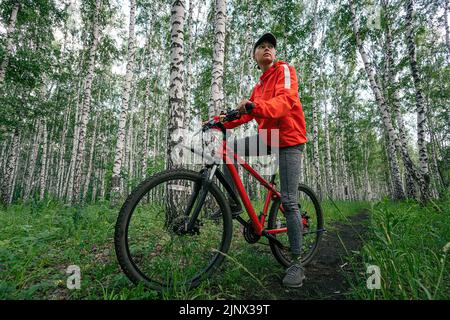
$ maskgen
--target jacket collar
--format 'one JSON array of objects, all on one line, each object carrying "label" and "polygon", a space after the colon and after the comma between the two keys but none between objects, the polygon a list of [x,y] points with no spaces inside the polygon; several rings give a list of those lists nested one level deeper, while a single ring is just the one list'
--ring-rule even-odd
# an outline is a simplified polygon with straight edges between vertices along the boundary
[{"label": "jacket collar", "polygon": [[278,66],[282,64],[286,64],[286,62],[279,60],[280,61],[275,62],[272,66],[261,75],[260,80],[260,81],[264,81],[266,79],[276,70]]}]

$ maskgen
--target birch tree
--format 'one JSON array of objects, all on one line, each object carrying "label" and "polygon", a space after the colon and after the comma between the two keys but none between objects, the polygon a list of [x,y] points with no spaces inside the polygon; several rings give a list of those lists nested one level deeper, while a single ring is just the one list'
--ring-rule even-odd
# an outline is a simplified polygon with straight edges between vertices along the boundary
[{"label": "birch tree", "polygon": [[448,52],[447,51],[449,58],[450,56],[450,31],[448,19],[448,7],[449,0],[444,0],[445,5],[444,8],[444,20],[445,32],[445,36],[446,44]]},{"label": "birch tree", "polygon": [[41,162],[40,179],[39,177],[40,184],[40,188],[39,199],[43,201],[44,197],[46,189],[46,182],[45,184],[47,172],[46,168],[48,159],[47,160],[48,139],[47,122],[44,118],[44,120],[42,120],[42,134],[43,140],[42,149]]},{"label": "birch tree", "polygon": [[408,154],[407,145],[406,130],[401,112],[400,111],[400,100],[398,90],[397,88],[398,82],[394,74],[394,62],[392,46],[392,38],[391,23],[392,19],[390,13],[388,0],[383,0],[382,2],[385,15],[385,67],[387,100],[390,104],[393,115],[394,124],[395,122],[398,135],[397,151],[401,154],[406,171],[406,180],[405,189],[407,197],[412,199],[416,198],[415,176],[417,175],[415,166],[410,159]]},{"label": "birch tree", "polygon": [[223,104],[224,96],[223,87],[224,65],[225,43],[226,8],[225,0],[215,0],[215,12],[214,35],[214,45],[212,70],[211,93],[209,112],[210,117],[217,115],[223,110]]},{"label": "birch tree", "polygon": [[[173,148],[183,141],[183,131],[194,114],[205,118],[222,110],[225,102],[237,103],[248,95],[258,73],[251,55],[255,34],[271,31],[279,37],[281,58],[296,67],[310,142],[302,153],[302,181],[332,198],[347,200],[377,200],[386,195],[401,199],[403,194],[422,201],[428,196],[443,196],[447,185],[449,101],[448,68],[449,54],[448,0],[438,3],[408,0],[381,0],[383,16],[381,29],[358,27],[359,1],[351,1],[351,6],[334,6],[332,2],[315,0],[306,6],[304,2],[219,1],[191,0],[164,2],[151,0],[135,1],[135,61],[130,65],[130,21],[122,19],[133,6],[119,7],[124,2],[95,0],[72,2],[6,0],[0,3],[1,22],[0,53],[0,202],[42,200],[48,196],[71,202],[106,200],[111,192],[111,177],[118,150],[122,152],[119,169],[115,168],[119,182],[118,195],[132,187],[137,180],[162,169],[177,166],[169,156],[175,153],[178,159],[184,150]],[[244,174],[243,181],[249,194],[257,200],[262,193],[255,180]],[[411,140],[409,133],[411,115],[417,116],[418,135]],[[255,123],[238,128],[236,135],[253,134]],[[123,29],[124,49],[113,33]],[[128,68],[123,76],[115,67],[123,61]],[[263,159],[254,165],[257,171],[262,169]],[[413,15],[413,5],[421,15]],[[364,68],[360,68],[359,58],[364,62]],[[177,197],[168,200],[176,205]]]},{"label": "birch tree", "polygon": [[11,138],[10,151],[8,157],[6,169],[4,173],[2,184],[2,199],[3,203],[7,205],[12,203],[12,199],[14,190],[14,174],[18,159],[20,138],[19,136],[19,132],[16,128],[13,133]]},{"label": "birch tree", "polygon": [[89,187],[91,180],[91,176],[93,169],[94,154],[98,131],[97,133],[97,125],[98,117],[96,116],[94,120],[93,134],[91,139],[91,143],[89,155],[89,159],[88,168],[85,179],[83,190],[83,195],[82,199],[85,201],[87,199],[87,195]]},{"label": "birch tree", "polygon": [[15,28],[17,20],[17,16],[20,6],[20,2],[16,1],[13,6],[7,29],[7,33],[6,38],[7,36],[6,45],[6,52],[5,52],[3,60],[0,65],[0,85],[3,83],[10,56],[12,52],[13,48],[13,33],[15,32]]},{"label": "birch tree", "polygon": [[414,84],[416,101],[417,123],[417,143],[419,151],[419,162],[420,172],[423,178],[423,183],[420,184],[421,192],[421,201],[427,201],[430,196],[429,185],[429,170],[427,149],[425,137],[426,121],[427,120],[426,113],[426,107],[424,101],[422,89],[422,85],[417,62],[415,40],[414,41],[413,15],[413,0],[408,0],[406,6],[406,21],[408,54],[411,72]]},{"label": "birch tree", "polygon": [[175,0],[172,4],[171,11],[171,31],[170,70],[169,106],[169,119],[167,137],[167,168],[171,169],[178,166],[175,161],[175,157],[182,158],[183,152],[182,148],[175,149],[176,145],[183,142],[183,137],[181,129],[185,129],[185,115],[183,86],[184,60],[183,52],[184,48],[184,15],[185,11],[184,2],[179,0]]},{"label": "birch tree", "polygon": [[193,38],[194,36],[192,28],[193,21],[193,17],[194,1],[192,0],[187,0],[187,3],[189,3],[188,15],[187,20],[187,39],[188,37],[187,49],[186,56],[187,54],[186,73],[186,89],[185,98],[186,96],[185,102],[187,114],[186,117],[186,122],[188,123],[190,122],[192,110],[191,109],[191,100],[192,80],[193,72],[192,68],[193,48]]},{"label": "birch tree", "polygon": [[324,119],[324,123],[325,145],[325,156],[326,178],[326,183],[328,196],[332,198],[334,197],[334,189],[333,176],[332,167],[331,150],[329,130],[329,121],[328,117],[327,106],[325,106]]},{"label": "birch tree", "polygon": [[80,192],[81,187],[82,173],[87,125],[89,120],[92,95],[92,84],[94,76],[97,48],[100,36],[99,23],[99,17],[101,6],[101,0],[96,0],[95,5],[95,9],[93,17],[93,26],[92,43],[89,52],[89,61],[88,70],[84,87],[84,99],[80,115],[78,138],[78,144],[75,163],[73,168],[74,172],[74,179],[73,192],[74,198],[68,200],[70,201],[77,202],[81,196]]},{"label": "birch tree", "polygon": [[117,140],[115,150],[114,162],[111,185],[111,198],[117,198],[120,192],[122,163],[124,154],[125,132],[125,128],[128,110],[129,107],[130,91],[132,85],[133,71],[135,56],[135,24],[136,0],[130,0],[130,16],[129,29],[128,46],[127,63],[124,87],[123,89],[122,104],[119,121],[119,127],[117,135]]},{"label": "birch tree", "polygon": [[311,37],[310,44],[310,50],[312,57],[312,65],[310,77],[311,85],[311,89],[310,95],[312,98],[311,108],[312,112],[313,140],[313,159],[315,179],[315,184],[314,186],[320,198],[322,195],[321,177],[320,164],[319,154],[318,117],[318,110],[316,94],[316,66],[315,62],[317,59],[317,51],[315,47],[316,37],[318,0],[315,0],[313,4],[312,23]]},{"label": "birch tree", "polygon": [[36,165],[40,143],[41,133],[41,121],[37,121],[38,124],[35,132],[32,149],[31,150],[30,159],[26,170],[27,172],[24,178],[24,182],[25,184],[23,198],[26,201],[29,197],[34,187],[34,173]]},{"label": "birch tree", "polygon": [[370,85],[381,113],[384,127],[388,135],[388,148],[389,158],[391,162],[391,175],[394,188],[392,197],[397,200],[405,199],[405,196],[402,183],[397,159],[395,153],[395,146],[397,138],[392,123],[391,115],[387,109],[385,99],[381,91],[374,72],[373,67],[364,48],[360,35],[358,22],[356,16],[356,11],[354,5],[353,0],[349,0],[351,12],[353,32],[356,39],[357,46],[361,57],[364,63],[365,70],[369,79]]}]

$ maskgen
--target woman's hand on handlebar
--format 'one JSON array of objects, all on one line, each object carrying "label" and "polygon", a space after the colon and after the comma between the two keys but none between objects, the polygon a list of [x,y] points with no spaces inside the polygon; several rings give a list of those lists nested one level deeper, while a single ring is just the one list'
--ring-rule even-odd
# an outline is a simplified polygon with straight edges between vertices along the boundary
[{"label": "woman's hand on handlebar", "polygon": [[245,99],[241,101],[237,109],[239,112],[239,114],[244,114],[248,113],[247,109],[247,105],[253,103],[250,101],[251,100]]},{"label": "woman's hand on handlebar", "polygon": [[226,113],[223,110],[218,116],[214,116],[214,117],[208,120],[202,122],[202,125],[203,131],[212,127],[220,123],[235,120],[240,118],[241,114],[238,108],[234,110],[228,109]]}]

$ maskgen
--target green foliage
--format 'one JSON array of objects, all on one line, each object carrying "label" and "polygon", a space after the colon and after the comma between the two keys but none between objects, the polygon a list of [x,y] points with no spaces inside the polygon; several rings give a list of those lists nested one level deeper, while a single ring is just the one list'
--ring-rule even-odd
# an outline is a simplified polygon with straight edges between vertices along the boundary
[{"label": "green foliage", "polygon": [[[212,67],[208,64],[203,70],[200,75],[200,80],[197,87],[194,92],[194,104],[196,107],[197,111],[201,118],[201,119],[205,120],[208,118],[209,100],[211,81],[211,75]],[[205,52],[210,49],[205,48]]]},{"label": "green foliage", "polygon": [[[50,114],[55,111],[55,106],[41,98],[47,95],[42,93],[46,86],[50,87],[48,81],[53,74],[55,65],[54,61],[57,48],[51,44],[54,40],[51,28],[59,25],[64,18],[64,14],[56,7],[53,1],[39,0],[41,1],[22,1],[18,11],[15,31],[9,36],[15,46],[15,50],[9,56],[4,82],[0,88],[0,103],[3,107],[0,117],[0,125],[9,130],[15,127],[26,127],[31,125],[33,119]],[[14,1],[6,1],[0,8],[3,16],[8,16],[4,21],[8,21]],[[0,55],[0,62],[5,58],[6,51],[4,46],[6,39],[2,39]]]},{"label": "green foliage", "polygon": [[[369,237],[361,251],[355,253],[354,258],[358,262],[354,264],[355,277],[351,281],[354,288],[351,298],[360,299],[449,299],[450,293],[447,284],[450,280],[448,251],[450,234],[448,227],[450,223],[449,215],[450,209],[447,195],[442,201],[423,206],[413,202],[392,203],[388,201],[380,202],[372,206],[371,222],[369,228]],[[377,290],[370,290],[366,288],[366,281],[367,277],[364,266],[375,265],[380,268],[381,280],[381,288]]]},{"label": "green foliage", "polygon": [[[156,292],[132,285],[119,268],[114,251],[113,242],[114,227],[119,208],[110,208],[107,202],[80,207],[71,207],[51,199],[44,201],[12,205],[6,210],[0,210],[0,223],[3,227],[0,236],[0,299],[84,299],[107,300],[144,299],[241,299],[249,296],[276,299],[276,293],[267,289],[283,271],[273,257],[268,246],[260,245],[250,245],[243,239],[240,225],[234,222],[234,237],[229,255],[221,269],[210,279],[191,291],[166,292],[160,297]],[[332,227],[333,221],[346,219],[356,211],[368,206],[364,203],[336,202],[325,202],[324,209],[327,229]],[[67,275],[66,270],[69,265],[78,265],[81,271],[81,290],[69,290],[66,286]]]}]

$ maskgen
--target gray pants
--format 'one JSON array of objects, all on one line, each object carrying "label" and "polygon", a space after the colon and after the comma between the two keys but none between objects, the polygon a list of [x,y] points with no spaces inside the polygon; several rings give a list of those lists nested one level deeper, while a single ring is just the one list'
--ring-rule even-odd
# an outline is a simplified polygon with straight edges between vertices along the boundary
[{"label": "gray pants", "polygon": [[[284,208],[288,232],[288,237],[292,254],[296,256],[301,255],[302,230],[302,226],[299,207],[298,196],[298,189],[300,169],[300,158],[304,145],[302,144],[276,149],[264,144],[258,135],[228,141],[229,146],[234,145],[234,151],[241,156],[260,156],[276,154],[279,166],[280,181],[281,189],[281,200]],[[236,188],[229,172],[224,164],[224,174],[232,187],[236,192]]]}]

